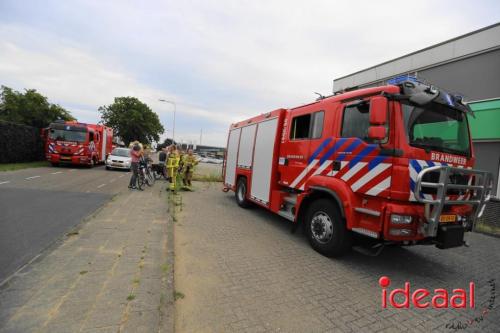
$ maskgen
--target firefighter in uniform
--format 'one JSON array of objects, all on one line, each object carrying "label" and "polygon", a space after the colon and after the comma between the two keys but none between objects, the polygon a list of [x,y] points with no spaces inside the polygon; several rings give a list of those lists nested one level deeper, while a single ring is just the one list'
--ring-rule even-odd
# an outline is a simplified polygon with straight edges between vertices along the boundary
[{"label": "firefighter in uniform", "polygon": [[191,190],[191,182],[194,171],[195,166],[198,164],[198,160],[196,158],[193,154],[193,150],[189,149],[187,154],[185,156],[184,154],[183,165],[183,184],[186,189]]},{"label": "firefighter in uniform", "polygon": [[172,145],[167,159],[167,174],[170,182],[170,186],[169,189],[173,191],[177,190],[176,189],[176,186],[177,176],[179,165],[180,159],[179,154],[175,145]]}]

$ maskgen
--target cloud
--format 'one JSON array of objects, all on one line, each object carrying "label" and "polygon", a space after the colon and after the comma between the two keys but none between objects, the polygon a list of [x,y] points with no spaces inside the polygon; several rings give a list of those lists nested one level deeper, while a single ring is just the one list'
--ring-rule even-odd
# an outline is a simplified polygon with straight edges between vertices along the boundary
[{"label": "cloud", "polygon": [[76,1],[69,4],[49,0],[42,5],[28,5],[5,0],[0,7],[0,83],[19,88],[37,88],[52,101],[73,108],[76,115],[88,121],[97,116],[97,106],[111,103],[115,96],[133,95],[144,101],[157,112],[169,131],[172,127],[172,106],[158,102],[158,98],[175,100],[177,104],[176,136],[199,140],[199,129],[204,128],[204,142],[223,145],[229,123],[281,107],[292,107],[314,100],[314,90],[326,94],[331,93],[333,79],[448,39],[498,21],[500,11],[499,4],[492,2],[432,1],[404,2],[392,0],[383,3],[371,1],[351,1],[347,2],[317,1],[303,2],[279,0],[260,1],[150,1],[146,2],[100,1]]}]

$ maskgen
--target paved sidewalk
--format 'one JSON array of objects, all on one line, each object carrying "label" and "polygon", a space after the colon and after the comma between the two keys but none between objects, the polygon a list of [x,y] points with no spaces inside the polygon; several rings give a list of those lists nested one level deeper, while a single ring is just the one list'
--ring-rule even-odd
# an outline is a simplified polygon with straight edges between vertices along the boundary
[{"label": "paved sidewalk", "polygon": [[0,288],[0,332],[171,332],[173,326],[172,310],[173,298],[171,274],[171,254],[167,256],[169,240],[167,230],[169,225],[166,196],[164,182],[159,182],[152,188],[148,188],[143,192],[123,192],[112,199],[85,222],[81,223],[78,230],[68,235],[34,262],[25,268]]},{"label": "paved sidewalk", "polygon": [[[466,332],[500,332],[500,310],[498,292],[500,280],[500,239],[471,232],[466,236],[471,246],[445,250],[440,250],[430,246],[418,246],[406,248],[392,247],[386,248],[379,257],[370,257],[354,252],[340,259],[327,258],[312,250],[306,238],[299,232],[291,235],[289,222],[263,209],[256,208],[247,210],[239,208],[235,202],[233,193],[222,193],[220,184],[212,185],[195,183],[196,192],[182,194],[184,206],[175,227],[175,290],[185,295],[175,303],[175,328],[181,332],[456,332],[445,325],[472,322]],[[433,291],[437,288],[464,288],[473,280],[476,284],[476,309],[383,309],[381,305],[381,289],[377,280],[385,274],[393,281],[389,289],[403,287],[405,281],[411,281],[411,289],[426,288]],[[496,278],[496,294],[495,307],[482,318],[484,310],[495,293],[487,282]]]}]

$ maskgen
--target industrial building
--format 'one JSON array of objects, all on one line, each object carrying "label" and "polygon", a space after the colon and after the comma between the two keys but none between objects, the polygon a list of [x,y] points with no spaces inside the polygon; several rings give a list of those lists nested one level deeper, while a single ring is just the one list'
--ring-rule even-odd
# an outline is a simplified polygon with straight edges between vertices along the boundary
[{"label": "industrial building", "polygon": [[464,96],[465,101],[469,103],[477,118],[469,118],[476,155],[478,168],[492,172],[495,178],[495,193],[500,197],[499,175],[500,167],[500,23],[481,29],[426,48],[334,80],[334,91],[374,86],[384,84],[390,79],[403,75],[411,75],[449,91]]},{"label": "industrial building", "polygon": [[[469,117],[474,148],[477,160],[475,168],[491,172],[494,177],[494,195],[500,199],[500,23],[492,25],[397,58],[333,80],[333,92],[359,88],[381,85],[394,78],[404,75],[412,76],[462,96],[474,112],[475,117]],[[491,202],[485,215],[499,224],[500,202]]]}]

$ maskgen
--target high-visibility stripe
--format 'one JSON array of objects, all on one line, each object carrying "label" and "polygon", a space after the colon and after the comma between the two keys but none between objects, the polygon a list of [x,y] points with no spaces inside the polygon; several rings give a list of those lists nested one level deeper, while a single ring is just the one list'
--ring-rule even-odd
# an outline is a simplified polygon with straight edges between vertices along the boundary
[{"label": "high-visibility stripe", "polygon": [[326,146],[332,141],[332,137],[328,137],[330,138],[325,139],[320,145],[313,153],[309,158],[308,160],[308,164],[310,164],[313,160],[317,158],[317,157]]},{"label": "high-visibility stripe", "polygon": [[320,162],[321,164],[328,159],[345,143],[347,139],[345,138],[340,138],[342,139],[338,139],[334,146],[327,150],[325,154],[321,157]]},{"label": "high-visibility stripe", "polygon": [[367,195],[376,196],[380,193],[386,189],[390,187],[391,181],[391,176],[388,177],[378,184],[370,189],[370,190],[366,192]]},{"label": "high-visibility stripe", "polygon": [[363,176],[351,186],[352,190],[356,191],[385,170],[390,167],[391,164],[387,163],[382,163],[384,164],[380,164],[372,170]]},{"label": "high-visibility stripe", "polygon": [[312,176],[314,176],[322,173],[325,169],[331,165],[333,161],[331,160],[327,160],[329,161],[326,161],[322,164],[320,166],[313,174]]},{"label": "high-visibility stripe", "polygon": [[[367,163],[365,162],[360,162],[356,164],[345,173],[345,174],[341,176],[341,179],[345,181],[349,180],[352,176],[364,167]],[[350,165],[346,167],[346,168],[350,166]]]},{"label": "high-visibility stripe", "polygon": [[296,186],[309,172],[319,161],[320,160],[316,159],[309,164],[307,166],[299,175],[290,185],[290,187],[296,187]]},{"label": "high-visibility stripe", "polygon": [[355,155],[351,160],[349,163],[349,168],[351,168],[359,162],[376,148],[376,146],[374,145],[370,145],[366,147],[365,147],[360,153]]}]

